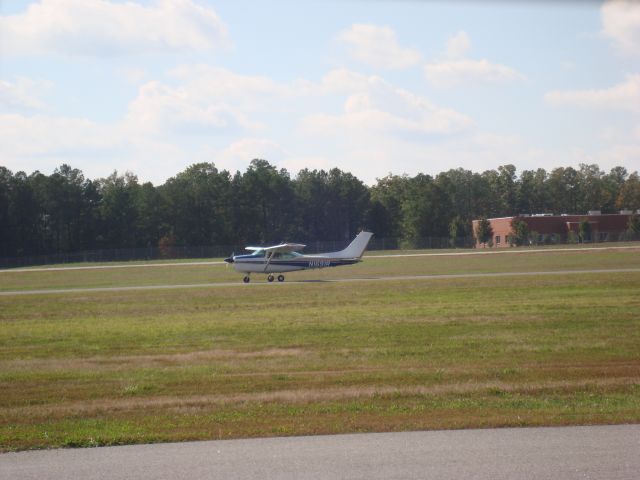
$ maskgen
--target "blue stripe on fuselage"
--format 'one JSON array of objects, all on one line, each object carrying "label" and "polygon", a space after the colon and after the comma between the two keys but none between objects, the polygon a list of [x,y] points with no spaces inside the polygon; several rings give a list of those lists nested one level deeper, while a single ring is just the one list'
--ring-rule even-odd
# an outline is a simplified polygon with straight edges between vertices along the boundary
[{"label": "blue stripe on fuselage", "polygon": [[[322,268],[346,265],[351,265],[359,262],[359,259],[335,259],[313,258],[308,259],[284,260],[277,260],[275,259],[269,262],[270,265],[287,266],[302,268]],[[251,255],[235,257],[235,261],[242,264],[257,265],[265,265],[266,261],[263,259],[252,257]]]}]

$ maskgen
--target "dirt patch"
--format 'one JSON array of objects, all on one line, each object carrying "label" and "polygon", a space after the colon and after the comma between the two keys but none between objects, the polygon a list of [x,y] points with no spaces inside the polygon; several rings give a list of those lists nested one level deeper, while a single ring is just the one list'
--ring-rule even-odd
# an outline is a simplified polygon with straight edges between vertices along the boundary
[{"label": "dirt patch", "polygon": [[44,359],[25,359],[4,361],[0,362],[0,370],[18,370],[22,369],[44,371],[69,370],[120,369],[130,369],[133,365],[137,368],[205,363],[214,360],[275,358],[290,357],[301,357],[309,353],[305,349],[299,348],[273,348],[264,350],[250,351],[243,351],[219,349],[163,354],[108,356],[100,356],[81,358]]},{"label": "dirt patch", "polygon": [[427,386],[394,386],[346,387],[323,389],[306,389],[221,395],[164,396],[133,398],[116,398],[62,403],[51,405],[39,405],[1,409],[0,417],[22,419],[46,418],[91,417],[105,415],[112,416],[117,412],[166,409],[181,413],[192,413],[212,407],[248,403],[267,403],[300,404],[329,401],[363,399],[384,396],[444,395],[478,393],[524,393],[529,395],[545,391],[563,391],[567,392],[592,388],[622,388],[640,384],[638,376],[601,379],[545,381],[517,384],[498,381],[481,381],[460,382]]}]

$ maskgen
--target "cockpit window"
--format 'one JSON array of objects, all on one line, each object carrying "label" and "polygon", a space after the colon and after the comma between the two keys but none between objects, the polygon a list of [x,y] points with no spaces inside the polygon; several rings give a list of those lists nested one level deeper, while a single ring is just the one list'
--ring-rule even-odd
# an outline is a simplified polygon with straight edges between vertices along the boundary
[{"label": "cockpit window", "polygon": [[300,256],[300,254],[296,252],[278,252],[274,253],[272,258],[275,259],[281,259],[285,260],[289,259],[293,259],[299,256]]},{"label": "cockpit window", "polygon": [[[272,260],[279,259],[293,259],[302,255],[297,252],[274,252],[271,257]],[[263,258],[267,255],[265,250],[255,250],[251,255],[252,257]]]}]

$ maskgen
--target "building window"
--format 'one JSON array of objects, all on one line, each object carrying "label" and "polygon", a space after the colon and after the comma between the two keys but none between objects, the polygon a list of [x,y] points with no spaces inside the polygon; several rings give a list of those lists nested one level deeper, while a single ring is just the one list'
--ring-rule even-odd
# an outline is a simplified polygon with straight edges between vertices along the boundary
[{"label": "building window", "polygon": [[500,236],[496,236],[495,239],[496,246],[497,244],[498,246],[501,242],[501,238]]}]

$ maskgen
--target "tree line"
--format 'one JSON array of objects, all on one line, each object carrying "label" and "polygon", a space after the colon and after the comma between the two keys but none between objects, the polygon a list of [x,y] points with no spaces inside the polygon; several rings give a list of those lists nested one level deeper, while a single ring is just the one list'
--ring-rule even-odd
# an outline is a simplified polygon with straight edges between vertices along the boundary
[{"label": "tree line", "polygon": [[434,176],[423,174],[408,176],[388,175],[369,187],[352,174],[335,168],[328,171],[304,169],[294,176],[264,160],[255,159],[243,173],[218,170],[213,163],[193,164],[159,186],[139,182],[135,174],[115,172],[107,177],[93,180],[86,178],[80,170],[64,164],[51,174],[15,172],[0,166],[0,257],[61,253],[96,249],[192,245],[240,245],[286,241],[348,240],[361,229],[373,231],[377,237],[402,239],[408,246],[425,237],[449,238],[451,245],[460,245],[472,235],[471,219],[533,213],[585,213],[590,209],[612,214],[620,209],[640,210],[640,179],[638,174],[617,166],[607,174],[596,165],[581,164],[579,168],[561,167],[550,170],[525,170],[518,175],[513,164],[478,173],[463,169],[452,169]]}]

